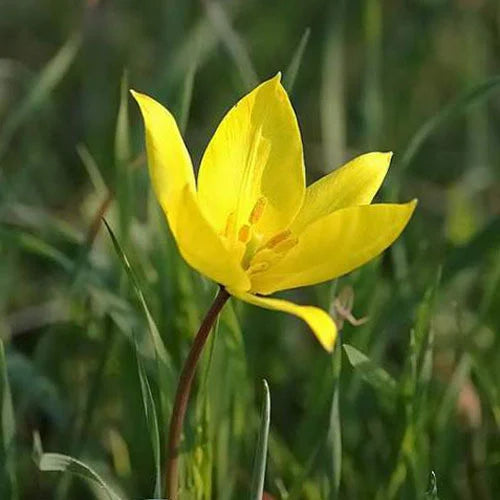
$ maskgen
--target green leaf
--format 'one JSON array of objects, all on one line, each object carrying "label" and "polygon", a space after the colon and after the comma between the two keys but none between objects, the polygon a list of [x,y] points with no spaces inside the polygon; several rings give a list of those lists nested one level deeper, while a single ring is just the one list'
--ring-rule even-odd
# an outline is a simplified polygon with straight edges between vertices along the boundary
[{"label": "green leaf", "polygon": [[346,136],[346,106],[344,92],[345,68],[344,56],[346,13],[346,0],[340,0],[335,2],[330,2],[324,13],[327,28],[326,33],[322,64],[322,79],[320,93],[320,111],[322,144],[324,163],[330,169],[341,165],[345,158]]},{"label": "green leaf", "polygon": [[427,289],[423,299],[419,305],[417,312],[415,326],[415,340],[416,344],[415,346],[417,354],[420,357],[423,351],[426,338],[430,328],[431,319],[435,305],[437,293],[438,292],[441,279],[441,268],[439,268],[434,281]]},{"label": "green leaf", "polygon": [[194,81],[198,65],[198,54],[196,53],[192,60],[191,64],[188,68],[184,81],[182,95],[181,105],[179,115],[179,128],[182,134],[184,134],[187,126],[192,99],[194,83]]},{"label": "green leaf", "polygon": [[138,280],[126,256],[107,221],[103,219],[105,225],[112,240],[116,252],[132,284],[135,293],[139,301],[148,324],[151,340],[153,344],[157,363],[157,379],[161,390],[162,402],[162,408],[167,409],[167,401],[173,393],[173,385],[175,378],[175,374],[170,357],[166,349],[155,322],[151,314]]},{"label": "green leaf", "polygon": [[500,248],[500,216],[497,215],[465,245],[453,249],[450,253],[443,270],[443,281],[448,281],[454,277],[458,272],[469,267],[476,266],[481,259],[490,251]]},{"label": "green leaf", "polygon": [[427,139],[441,126],[446,122],[454,118],[474,104],[476,104],[487,98],[490,94],[500,86],[500,76],[496,76],[482,82],[458,96],[457,98],[423,124],[412,137],[406,149],[398,166],[398,174],[401,175],[406,169]]},{"label": "green leaf", "polygon": [[0,339],[0,439],[0,498],[8,498],[13,500],[18,498],[15,468],[14,440],[15,434],[15,421],[10,388],[7,372],[6,360],[3,342]]},{"label": "green leaf", "polygon": [[304,33],[295,51],[291,61],[286,71],[285,72],[283,84],[287,90],[289,94],[291,94],[299,71],[304,54],[306,48],[309,40],[311,29],[307,28]]},{"label": "green leaf", "polygon": [[130,265],[129,261],[122,249],[111,228],[105,219],[103,219],[105,225],[112,240],[113,245],[132,284],[134,290],[147,320],[156,354],[163,363],[170,365],[170,359],[156,325],[153,319],[146,302],[138,280],[133,270]]},{"label": "green leaf", "polygon": [[161,487],[162,483],[161,478],[161,461],[160,440],[158,422],[154,399],[148,379],[138,351],[138,347],[136,342],[136,349],[137,365],[141,388],[141,392],[145,413],[147,425],[149,432],[153,451],[155,467],[155,481],[154,498],[160,498],[161,494]]},{"label": "green leaf", "polygon": [[[83,478],[87,481],[101,488],[106,493],[110,500],[123,500],[92,468],[81,461],[66,455],[55,453],[43,453],[37,457],[37,465],[41,471],[60,472],[66,472]],[[35,450],[35,456],[39,453],[40,450]]]},{"label": "green leaf", "polygon": [[102,175],[99,167],[96,160],[88,148],[84,143],[81,143],[76,146],[76,150],[79,157],[87,173],[96,193],[97,193],[103,196],[108,193],[108,189],[105,181]]},{"label": "green leaf", "polygon": [[64,77],[75,58],[81,45],[81,35],[78,33],[70,37],[43,69],[34,79],[34,83],[30,90],[24,99],[16,108],[15,112],[8,117],[3,127],[0,131],[0,158],[2,158],[11,140],[18,129],[32,112],[36,111],[57,85]]},{"label": "green leaf", "polygon": [[116,192],[119,209],[120,233],[123,242],[127,242],[133,206],[132,201],[132,194],[133,190],[130,163],[131,151],[129,132],[129,123],[128,102],[129,98],[127,73],[124,72],[121,83],[120,92],[120,102],[117,119],[115,133],[114,150],[116,182]]},{"label": "green leaf", "polygon": [[340,337],[338,338],[332,358],[333,384],[332,400],[330,413],[327,445],[329,449],[329,453],[331,461],[331,471],[329,471],[331,476],[331,498],[334,499],[338,498],[341,478],[342,466],[342,445],[341,422],[339,406],[340,382],[341,364],[342,360],[341,351]]},{"label": "green leaf", "polygon": [[428,490],[425,495],[425,499],[430,500],[439,500],[438,496],[437,487],[437,480],[434,471],[431,471],[430,475],[429,484]]},{"label": "green leaf", "polygon": [[353,368],[358,371],[362,378],[371,385],[378,391],[392,398],[396,397],[396,389],[397,385],[395,380],[385,370],[378,366],[359,350],[347,344],[342,344],[347,355],[349,361]]},{"label": "green leaf", "polygon": [[41,412],[48,420],[53,428],[60,431],[65,428],[70,420],[70,412],[65,402],[61,399],[58,388],[55,382],[41,372],[40,368],[32,359],[17,351],[14,350],[9,353],[8,368],[12,387],[16,394],[19,394],[18,402],[18,406],[22,412]]},{"label": "green leaf", "polygon": [[9,243],[14,244],[24,251],[43,258],[58,265],[60,267],[66,272],[70,273],[74,270],[74,265],[71,259],[58,249],[46,242],[42,239],[22,229],[14,227],[5,227],[0,229],[0,238]]},{"label": "green leaf", "polygon": [[252,478],[251,492],[250,499],[253,500],[262,500],[266,468],[270,419],[271,404],[269,388],[266,380],[263,380],[264,395],[264,399],[262,407],[260,429],[258,437],[257,445]]},{"label": "green leaf", "polygon": [[230,18],[222,6],[219,2],[205,2],[207,15],[221,41],[226,48],[240,75],[247,89],[250,90],[256,86],[259,80],[248,52],[243,40],[233,27]]},{"label": "green leaf", "polygon": [[451,419],[451,416],[455,410],[457,399],[462,388],[470,375],[472,364],[472,358],[467,352],[463,353],[458,362],[451,378],[447,385],[446,391],[436,412],[435,417],[435,422],[437,430],[440,432],[448,425]]},{"label": "green leaf", "polygon": [[416,396],[415,405],[411,405],[412,411],[416,411],[418,416],[425,418],[427,403],[427,394],[431,383],[433,367],[434,345],[434,335],[431,322],[434,312],[442,274],[441,268],[439,268],[434,281],[427,289],[423,298],[417,310],[416,319],[413,334],[413,344],[409,354],[413,365],[411,378],[405,381],[405,377],[402,377],[402,383],[405,384],[408,391],[407,395],[410,399]]}]

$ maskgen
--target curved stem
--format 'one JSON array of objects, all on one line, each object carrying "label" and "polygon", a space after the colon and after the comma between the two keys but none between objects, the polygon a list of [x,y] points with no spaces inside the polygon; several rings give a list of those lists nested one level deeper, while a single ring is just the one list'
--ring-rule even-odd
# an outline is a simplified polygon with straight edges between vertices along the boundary
[{"label": "curved stem", "polygon": [[229,298],[228,292],[221,286],[217,295],[211,307],[207,313],[199,329],[184,365],[180,376],[170,423],[167,451],[166,476],[166,489],[167,493],[166,497],[170,500],[177,500],[178,486],[178,469],[179,447],[182,431],[183,423],[189,399],[191,388],[198,362],[202,351],[210,332],[219,313]]}]

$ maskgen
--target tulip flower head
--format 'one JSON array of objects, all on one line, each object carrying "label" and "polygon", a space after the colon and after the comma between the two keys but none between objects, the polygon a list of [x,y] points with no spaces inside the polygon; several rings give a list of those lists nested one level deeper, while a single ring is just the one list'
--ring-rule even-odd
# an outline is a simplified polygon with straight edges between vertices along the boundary
[{"label": "tulip flower head", "polygon": [[374,258],[394,242],[408,223],[416,204],[415,200],[405,204],[370,204],[387,173],[392,154],[375,152],[361,155],[306,188],[302,140],[296,116],[278,74],[246,95],[226,114],[209,143],[201,161],[197,183],[190,157],[173,116],[151,97],[132,91],[144,118],[149,169],[154,189],[182,256],[195,269],[225,287],[231,295],[256,306],[287,312],[305,320],[323,347],[331,352],[337,335],[336,322],[324,311],[318,307],[298,305],[282,299],[267,297],[274,292],[324,282],[345,274]]}]

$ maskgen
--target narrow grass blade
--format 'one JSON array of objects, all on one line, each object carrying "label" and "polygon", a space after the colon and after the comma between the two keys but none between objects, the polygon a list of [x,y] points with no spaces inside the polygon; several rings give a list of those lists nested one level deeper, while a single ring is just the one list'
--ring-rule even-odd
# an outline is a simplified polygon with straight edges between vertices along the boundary
[{"label": "narrow grass blade", "polygon": [[268,442],[270,422],[271,402],[269,388],[266,380],[263,380],[264,395],[264,399],[262,408],[260,428],[257,444],[252,480],[250,500],[262,500],[263,494],[267,458]]},{"label": "narrow grass blade", "polygon": [[285,72],[283,84],[287,90],[289,94],[291,94],[299,71],[304,54],[306,48],[309,40],[311,29],[307,28],[304,33],[296,49],[289,65]]},{"label": "narrow grass blade", "polygon": [[3,342],[0,339],[0,444],[0,498],[8,498],[14,500],[18,498],[15,468],[14,442],[15,432],[15,421],[11,395],[10,386],[7,374],[6,360]]},{"label": "narrow grass blade", "polygon": [[330,498],[335,499],[339,498],[339,491],[341,479],[342,465],[342,442],[341,425],[339,401],[341,365],[342,361],[340,338],[339,338],[332,357],[333,383],[333,390],[331,408],[329,421],[328,440],[328,445],[331,462],[331,485]]},{"label": "narrow grass blade", "polygon": [[409,165],[426,140],[442,125],[467,109],[472,105],[476,104],[487,98],[490,94],[500,86],[500,76],[496,76],[482,82],[458,96],[457,98],[423,124],[411,138],[399,164],[398,174],[401,175],[403,171],[407,169]]},{"label": "narrow grass blade", "polygon": [[484,393],[486,401],[490,409],[497,427],[500,428],[500,395],[498,389],[498,384],[494,375],[488,370],[488,366],[484,366],[485,364],[481,362],[481,358],[476,354],[473,359],[472,369],[478,388]]},{"label": "narrow grass blade", "polygon": [[358,371],[362,378],[371,385],[378,391],[392,398],[395,398],[397,385],[396,382],[389,373],[377,365],[364,354],[352,346],[346,344],[342,344],[347,355],[349,361],[353,368]]},{"label": "narrow grass blade", "polygon": [[0,227],[0,238],[5,242],[14,244],[23,250],[34,255],[47,259],[48,261],[56,264],[69,274],[74,270],[74,265],[71,259],[58,249],[38,237],[26,231],[19,228]]},{"label": "narrow grass blade", "polygon": [[27,95],[13,114],[9,116],[0,132],[0,159],[2,158],[13,136],[31,113],[36,111],[66,74],[77,54],[81,44],[81,36],[79,33],[71,36],[44,68],[38,76],[34,79],[34,83]]},{"label": "narrow grass blade", "polygon": [[404,401],[405,425],[405,430],[394,469],[389,480],[386,496],[390,499],[396,498],[411,473],[415,490],[420,496],[426,485],[421,483],[428,469],[427,459],[429,455],[427,429],[428,410],[429,404],[428,393],[432,378],[434,347],[434,334],[431,328],[431,324],[441,280],[441,269],[438,269],[435,279],[426,290],[424,297],[418,306],[414,326],[410,332],[410,340],[405,368],[399,383],[399,389]]},{"label": "narrow grass blade", "polygon": [[181,105],[179,116],[179,127],[182,134],[184,134],[187,126],[192,99],[194,83],[194,81],[198,65],[198,54],[196,53],[192,60],[192,62],[188,69],[184,80],[182,96]]},{"label": "narrow grass blade", "polygon": [[129,133],[129,123],[128,102],[129,96],[127,71],[123,73],[120,88],[120,101],[116,124],[114,148],[115,161],[120,164],[125,164],[130,160],[131,152]]},{"label": "narrow grass blade", "polygon": [[258,77],[244,43],[240,36],[234,29],[229,18],[224,9],[218,1],[205,2],[208,19],[209,18],[222,42],[226,47],[242,78],[247,90],[254,88],[258,82]]},{"label": "narrow grass blade", "polygon": [[364,48],[365,52],[363,106],[365,144],[368,150],[379,148],[380,139],[383,129],[384,99],[382,76],[383,72],[382,63],[384,59],[383,48],[383,6],[381,0],[365,0],[363,10],[364,40],[365,38]]},{"label": "narrow grass blade", "polygon": [[478,259],[482,259],[484,255],[500,246],[500,216],[497,215],[465,245],[456,248],[451,251],[444,267],[443,274],[443,281],[448,281],[453,278],[456,274],[462,270],[472,266],[477,265]]},{"label": "narrow grass blade", "polygon": [[160,440],[158,422],[154,399],[148,379],[140,356],[138,352],[138,347],[136,343],[136,352],[138,373],[141,387],[141,392],[146,419],[151,441],[153,452],[155,468],[155,479],[154,498],[161,498],[161,487],[162,483],[161,472],[161,459]]},{"label": "narrow grass blade", "polygon": [[440,267],[436,273],[436,277],[434,281],[428,288],[425,293],[424,297],[418,308],[416,318],[415,327],[415,348],[418,356],[421,356],[424,346],[424,344],[430,328],[431,318],[434,310],[437,294],[441,280],[442,271]]},{"label": "narrow grass blade", "polygon": [[95,159],[86,145],[81,143],[76,146],[76,150],[79,157],[82,163],[86,170],[90,180],[95,190],[98,194],[105,195],[108,191],[106,183],[101,173],[98,165]]},{"label": "narrow grass blade", "polygon": [[439,500],[438,496],[437,485],[437,480],[434,471],[431,471],[428,490],[425,495],[425,499],[428,500]]},{"label": "narrow grass blade", "polygon": [[152,78],[152,81],[158,81],[158,84],[168,87],[175,85],[179,85],[185,77],[194,58],[196,58],[200,67],[204,64],[214,51],[219,43],[219,38],[215,32],[211,22],[206,16],[196,22],[185,34],[182,41],[165,64],[157,78]]},{"label": "narrow grass blade", "polygon": [[331,9],[329,25],[323,59],[323,70],[320,100],[322,142],[326,169],[330,170],[343,164],[346,139],[345,123],[347,122],[345,115],[344,82],[344,32],[345,0],[331,3]]},{"label": "narrow grass blade", "polygon": [[468,377],[469,377],[472,365],[472,358],[468,353],[464,353],[461,357],[452,376],[435,416],[436,427],[439,433],[445,428],[455,410],[457,398]]},{"label": "narrow grass blade", "polygon": [[116,191],[119,209],[120,233],[122,243],[126,243],[128,238],[128,232],[132,215],[132,181],[130,169],[130,163],[131,151],[129,131],[129,123],[128,102],[129,98],[127,73],[125,72],[122,77],[120,92],[120,102],[116,124],[114,148],[116,182]]},{"label": "narrow grass blade", "polygon": [[441,280],[442,273],[441,268],[437,271],[435,280],[427,289],[422,299],[417,308],[414,327],[410,330],[410,340],[406,364],[399,384],[401,393],[404,395],[407,403],[407,410],[413,413],[415,409],[414,401],[417,391],[422,389],[430,382],[430,376],[429,371],[433,367],[429,365],[430,361],[428,357],[432,358],[433,346],[434,341],[430,331],[431,321]]},{"label": "narrow grass blade", "polygon": [[142,307],[147,320],[156,354],[161,361],[169,365],[170,365],[170,360],[167,352],[165,346],[150,312],[139,284],[139,282],[132,268],[115,235],[111,228],[105,219],[103,219],[105,225],[112,240],[113,245],[132,284],[137,297]]},{"label": "narrow grass blade", "polygon": [[10,353],[8,365],[11,385],[19,396],[18,402],[18,406],[21,412],[40,413],[47,421],[54,430],[61,432],[69,425],[71,414],[66,401],[61,398],[56,383],[44,374],[32,359],[16,351]]},{"label": "narrow grass blade", "polygon": [[108,223],[103,219],[105,225],[112,240],[113,245],[132,284],[135,293],[140,304],[148,324],[151,340],[153,344],[157,366],[157,378],[160,389],[161,401],[161,407],[165,412],[169,409],[173,392],[173,385],[175,378],[175,373],[171,359],[166,349],[155,322],[151,314],[138,280],[126,256]]},{"label": "narrow grass blade", "polygon": [[99,487],[105,492],[110,500],[123,500],[92,468],[81,461],[66,455],[55,453],[42,453],[41,456],[37,457],[37,465],[41,471],[60,472],[66,472],[81,477]]}]

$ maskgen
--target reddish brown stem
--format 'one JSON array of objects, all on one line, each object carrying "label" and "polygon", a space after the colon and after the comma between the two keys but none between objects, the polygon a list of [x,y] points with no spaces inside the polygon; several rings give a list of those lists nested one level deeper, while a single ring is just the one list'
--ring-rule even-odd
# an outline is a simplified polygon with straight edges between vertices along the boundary
[{"label": "reddish brown stem", "polygon": [[204,346],[217,317],[229,297],[228,292],[221,286],[219,291],[211,307],[207,313],[199,329],[183,368],[180,376],[170,423],[167,451],[166,476],[166,488],[168,500],[177,500],[178,488],[178,470],[179,448],[181,437],[183,424],[189,399],[192,384],[199,359]]}]

